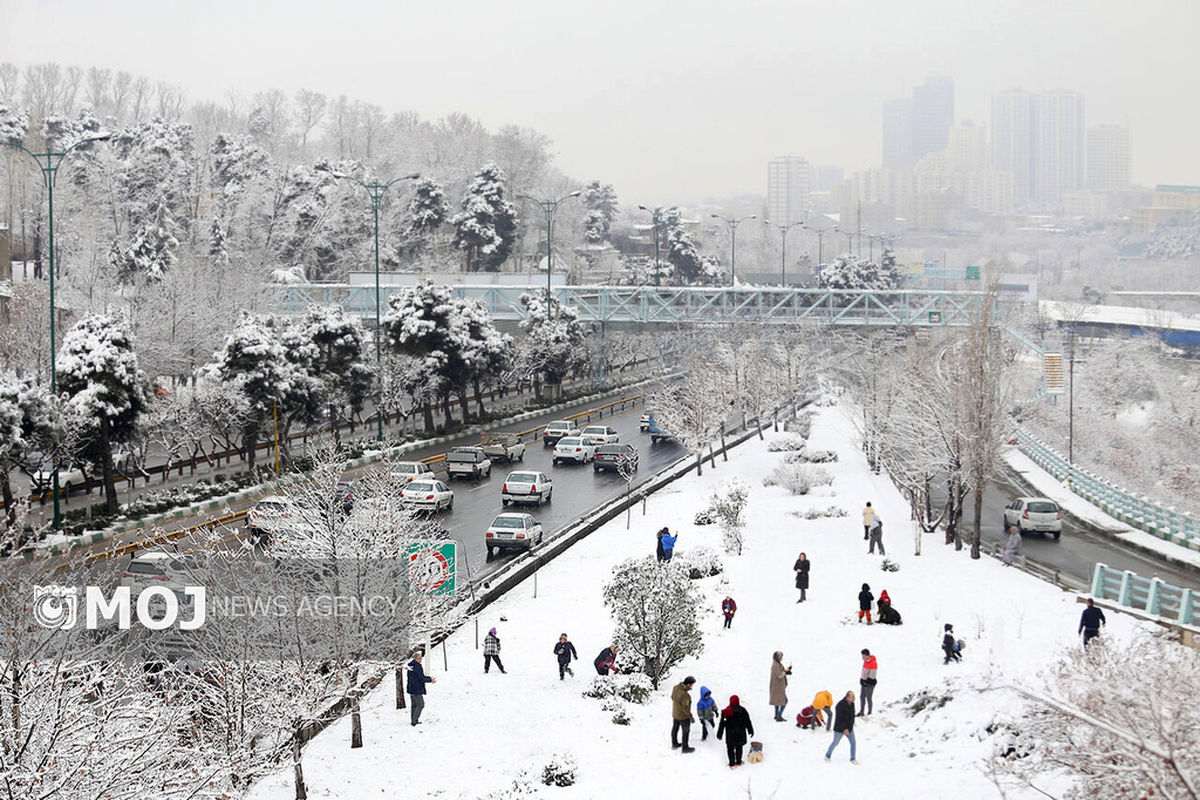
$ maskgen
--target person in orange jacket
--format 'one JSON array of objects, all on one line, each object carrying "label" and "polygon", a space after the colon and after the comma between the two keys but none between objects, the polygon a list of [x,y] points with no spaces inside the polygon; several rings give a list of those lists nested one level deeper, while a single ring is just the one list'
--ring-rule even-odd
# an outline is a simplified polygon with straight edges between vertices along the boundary
[{"label": "person in orange jacket", "polygon": [[825,723],[827,730],[832,730],[833,714],[833,703],[831,693],[826,690],[817,693],[812,703],[812,706],[816,715],[816,723],[819,724]]}]

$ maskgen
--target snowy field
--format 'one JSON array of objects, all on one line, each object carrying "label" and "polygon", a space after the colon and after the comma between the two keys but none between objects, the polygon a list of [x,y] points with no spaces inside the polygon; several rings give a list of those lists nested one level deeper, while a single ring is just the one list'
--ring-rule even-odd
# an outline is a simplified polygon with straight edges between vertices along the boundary
[{"label": "snowy field", "polygon": [[[524,772],[535,788],[504,796],[576,798],[886,798],[1001,797],[985,763],[995,744],[984,728],[1022,712],[1023,701],[997,684],[1021,684],[1067,648],[1080,647],[1076,634],[1081,608],[1072,596],[991,559],[975,560],[940,543],[940,534],[926,535],[916,558],[905,503],[886,478],[869,473],[846,417],[836,408],[817,408],[808,446],[837,451],[840,461],[825,465],[834,482],[798,498],[761,480],[783,458],[755,438],[732,451],[728,463],[676,482],[650,498],[647,517],[635,509],[630,531],[622,515],[540,571],[537,588],[528,580],[481,614],[480,635],[497,626],[507,674],[484,674],[471,623],[448,640],[445,670],[440,646],[424,663],[437,682],[430,685],[421,726],[411,727],[407,710],[395,710],[390,678],[363,705],[364,748],[350,750],[349,718],[340,721],[306,747],[303,764],[310,798],[481,797],[510,788]],[[593,679],[592,658],[611,641],[612,627],[601,592],[613,566],[626,558],[654,555],[655,531],[665,523],[680,533],[676,556],[699,544],[721,551],[718,526],[695,527],[690,522],[716,485],[737,474],[751,486],[745,554],[725,557],[726,573],[701,581],[708,600],[703,653],[676,668],[646,705],[628,705],[631,725],[615,726],[599,700],[580,696]],[[687,675],[712,689],[721,709],[738,693],[765,748],[766,761],[729,770],[721,741],[701,742],[694,723],[691,755],[670,749],[671,687]],[[822,759],[831,735],[796,728],[794,715],[824,689],[837,699],[857,686],[864,646],[879,658],[874,714],[856,721],[859,766],[850,765],[848,743],[843,741],[829,764]],[[857,592],[865,581],[876,595],[885,588],[905,623],[898,627],[857,623]],[[881,572],[879,555],[867,555],[859,511],[869,499],[885,519],[885,545],[899,572]],[[769,664],[776,649],[793,668],[785,723],[774,722],[768,699]],[[570,754],[578,765],[577,783],[569,787],[542,786],[537,778],[556,753]],[[258,800],[289,800],[294,796],[290,767],[262,781],[251,794]],[[564,631],[580,651],[574,677],[560,683],[552,647]],[[797,605],[791,564],[803,550],[813,564],[808,602]],[[940,643],[945,621],[966,641],[963,663],[944,666]],[[833,504],[849,512],[845,518],[802,520],[792,513]],[[911,696],[924,692],[952,698],[941,708],[913,713]],[[1124,640],[1139,622],[1110,613],[1106,637]],[[739,607],[731,630],[723,630],[719,604],[728,593]],[[1034,791],[1009,788],[1007,797],[1044,797]],[[1058,796],[1063,783],[1040,787]]]}]

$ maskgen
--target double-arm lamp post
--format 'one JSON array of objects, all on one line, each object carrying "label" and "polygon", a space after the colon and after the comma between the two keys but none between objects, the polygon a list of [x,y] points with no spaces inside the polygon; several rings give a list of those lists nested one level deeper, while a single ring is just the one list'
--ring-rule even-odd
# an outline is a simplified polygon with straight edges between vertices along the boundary
[{"label": "double-arm lamp post", "polygon": [[555,200],[541,200],[526,194],[517,194],[519,198],[528,199],[538,204],[543,210],[546,218],[547,240],[547,314],[549,318],[551,306],[550,301],[552,289],[551,285],[552,263],[552,244],[553,216],[559,204],[567,199],[582,195],[582,190],[576,190]]},{"label": "double-arm lamp post", "polygon": [[375,283],[374,303],[375,319],[375,343],[377,394],[376,399],[377,441],[383,441],[383,412],[381,350],[382,333],[381,328],[380,255],[379,236],[379,212],[383,196],[390,187],[401,181],[420,178],[420,174],[415,172],[394,179],[384,184],[374,180],[368,183],[346,174],[336,172],[323,164],[316,168],[327,173],[337,179],[352,181],[366,190],[372,202],[374,221],[374,261]]},{"label": "double-arm lamp post", "polygon": [[[35,153],[16,141],[6,141],[7,145],[24,152],[34,159],[42,173],[44,185],[47,191],[48,208],[49,288],[50,320],[50,385],[52,394],[57,394],[56,359],[55,255],[54,232],[54,188],[59,167],[67,155],[82,145],[111,139],[112,134],[108,132],[81,139],[58,153],[48,146],[45,152]],[[54,457],[52,464],[53,518],[53,530],[61,529],[61,512],[59,494],[59,479],[57,457]]]},{"label": "double-arm lamp post", "polygon": [[640,204],[638,208],[651,214],[655,249],[655,286],[660,287],[659,227],[661,220],[661,208],[652,209]]},{"label": "double-arm lamp post", "polygon": [[803,229],[818,233],[818,257],[817,270],[819,271],[823,263],[823,234],[828,231],[838,232],[838,227],[834,226],[822,228],[811,227],[806,225]]},{"label": "double-arm lamp post", "polygon": [[764,220],[764,224],[777,228],[780,232],[781,236],[781,286],[786,286],[786,245],[787,235],[791,228],[804,225],[804,221],[802,220],[785,225]]},{"label": "double-arm lamp post", "polygon": [[725,217],[721,215],[713,213],[711,217],[723,220],[728,224],[731,234],[731,286],[734,285],[736,274],[736,233],[737,225],[742,222],[747,220],[758,219],[756,214],[743,217]]}]

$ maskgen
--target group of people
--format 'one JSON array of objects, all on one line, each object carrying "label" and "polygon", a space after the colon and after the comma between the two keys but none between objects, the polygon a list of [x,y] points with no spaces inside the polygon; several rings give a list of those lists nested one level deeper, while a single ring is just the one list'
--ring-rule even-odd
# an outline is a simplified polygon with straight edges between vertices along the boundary
[{"label": "group of people", "polygon": [[656,555],[657,561],[666,563],[671,561],[675,544],[679,535],[672,535],[666,525],[657,532],[657,540]]},{"label": "group of people", "polygon": [[902,624],[902,616],[893,608],[891,599],[886,590],[882,590],[877,602],[868,584],[864,582],[858,596],[859,606],[858,621],[861,622],[865,619],[868,625],[872,624],[872,604],[875,604],[877,621],[883,624],[896,625]]}]

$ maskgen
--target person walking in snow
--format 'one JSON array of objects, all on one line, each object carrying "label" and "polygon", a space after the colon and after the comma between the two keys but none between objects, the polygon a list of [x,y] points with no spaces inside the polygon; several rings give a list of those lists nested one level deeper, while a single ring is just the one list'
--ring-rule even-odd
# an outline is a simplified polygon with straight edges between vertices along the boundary
[{"label": "person walking in snow", "polygon": [[737,610],[736,602],[728,595],[722,603],[721,609],[724,615],[724,628],[729,630],[734,616]]},{"label": "person walking in snow", "polygon": [[857,764],[856,755],[856,743],[853,731],[855,716],[855,697],[853,691],[848,691],[845,696],[835,707],[834,723],[834,734],[833,739],[825,755],[825,760],[829,761],[834,750],[844,735],[850,743],[850,760],[851,764]]},{"label": "person walking in snow", "polygon": [[426,684],[436,682],[435,678],[425,675],[422,663],[422,653],[418,650],[413,656],[409,664],[406,689],[410,699],[410,717],[412,726],[420,725],[420,717],[425,704]]},{"label": "person walking in snow", "polygon": [[815,695],[812,706],[816,715],[816,724],[826,724],[827,730],[832,730],[833,718],[833,705],[831,693],[826,690],[822,690]]},{"label": "person walking in snow", "polygon": [[621,674],[621,670],[615,664],[616,655],[618,648],[615,643],[602,650],[594,661],[594,665],[599,675],[607,675],[611,671],[617,674]]},{"label": "person walking in snow", "polygon": [[892,607],[891,600],[886,590],[883,590],[880,595],[877,601],[877,621],[883,624],[898,625],[902,622],[900,614]]},{"label": "person walking in snow", "polygon": [[568,640],[567,633],[560,634],[559,642],[555,646],[553,652],[556,654],[559,668],[560,680],[563,680],[566,674],[574,675],[573,671],[569,665],[572,659],[579,659],[574,645]]},{"label": "person walking in snow", "polygon": [[496,628],[492,627],[489,631],[484,640],[484,668],[485,674],[489,672],[490,664],[493,660],[502,674],[506,672],[500,659],[500,641],[497,635]]},{"label": "person walking in snow", "polygon": [[809,585],[809,571],[812,563],[807,559],[806,554],[802,552],[798,558],[794,565],[796,588],[800,590],[800,597],[796,602],[799,603],[806,601],[806,591]]},{"label": "person walking in snow", "polygon": [[882,520],[880,514],[875,514],[874,519],[869,529],[869,554],[873,554],[876,546],[879,548],[880,555],[886,555],[882,539]]},{"label": "person walking in snow", "polygon": [[949,664],[951,660],[958,662],[962,660],[958,645],[954,635],[952,624],[946,623],[944,626],[944,635],[942,644],[942,648],[945,655],[944,664]]},{"label": "person walking in snow", "polygon": [[877,680],[877,659],[865,647],[861,652],[863,663],[860,679],[861,698],[859,716],[869,716],[873,710],[873,693]]},{"label": "person walking in snow", "polygon": [[782,662],[783,651],[776,651],[773,655],[771,667],[769,690],[769,703],[774,707],[775,721],[784,721],[783,712],[788,702],[786,691],[788,680],[787,676],[792,673],[791,666],[785,667]]},{"label": "person walking in snow", "polygon": [[1014,560],[1020,551],[1022,540],[1019,530],[1016,526],[1009,526],[1009,533],[1008,538],[1001,552],[1001,556],[1003,561],[1006,566],[1012,566]]},{"label": "person walking in snow", "polygon": [[673,549],[679,536],[672,536],[666,528],[664,527],[660,541],[663,553],[663,562],[670,562],[673,555]]},{"label": "person walking in snow", "polygon": [[702,736],[701,741],[706,741],[709,727],[715,728],[718,711],[715,701],[710,690],[705,686],[701,686],[700,691],[701,698],[697,703],[696,710],[702,732]]},{"label": "person walking in snow", "polygon": [[667,561],[666,556],[664,551],[663,538],[664,535],[669,534],[669,529],[665,526],[657,532],[657,538],[656,555],[657,561],[662,562]]},{"label": "person walking in snow", "polygon": [[862,518],[864,530],[864,541],[868,540],[870,529],[875,520],[875,510],[872,506],[871,502],[868,501],[862,512]]},{"label": "person walking in snow", "polygon": [[[694,752],[694,748],[689,746],[689,740],[690,726],[692,721],[690,688],[695,684],[695,678],[689,675],[679,684],[674,687],[672,691],[673,711],[672,709],[673,724],[671,734],[672,749],[682,749],[683,754]],[[682,731],[682,743],[680,743],[678,736]]]},{"label": "person walking in snow", "polygon": [[1100,631],[1100,627],[1106,625],[1106,620],[1102,610],[1094,606],[1093,598],[1087,598],[1086,607],[1082,613],[1078,632],[1083,634],[1083,645],[1086,650],[1090,640],[1098,636]]},{"label": "person walking in snow", "polygon": [[860,623],[865,615],[868,626],[871,624],[871,609],[874,598],[867,583],[863,583],[862,588],[858,596],[859,604],[859,609],[858,620]]},{"label": "person walking in snow", "polygon": [[742,752],[749,736],[754,735],[753,725],[748,713],[740,704],[738,695],[731,695],[730,704],[721,713],[721,717],[716,734],[718,741],[724,737],[730,769],[742,765]]}]

